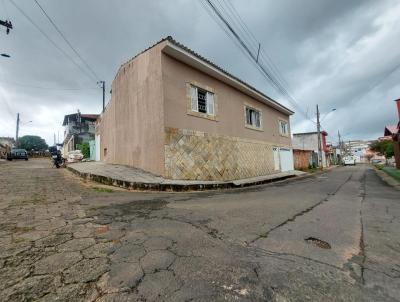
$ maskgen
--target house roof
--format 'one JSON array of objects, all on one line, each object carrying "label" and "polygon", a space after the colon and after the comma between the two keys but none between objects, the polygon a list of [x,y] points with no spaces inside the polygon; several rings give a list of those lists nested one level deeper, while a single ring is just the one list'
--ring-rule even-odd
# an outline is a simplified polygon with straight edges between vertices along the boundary
[{"label": "house roof", "polygon": [[399,130],[397,125],[387,125],[385,128],[384,132],[384,136],[388,136],[394,134],[396,134]]},{"label": "house roof", "polygon": [[[85,120],[95,121],[99,116],[99,114],[81,114],[81,118]],[[75,113],[73,114],[65,115],[64,118],[62,126],[66,126],[68,121],[68,118],[74,119],[75,121],[78,114],[79,113]]]},{"label": "house roof", "polygon": [[156,46],[163,42],[169,42],[163,47],[162,52],[182,62],[216,78],[263,103],[268,105],[283,113],[290,115],[294,114],[294,112],[263,93],[239,78],[233,75],[214,63],[194,51],[186,46],[174,40],[171,36],[167,36],[158,42],[147,48],[122,65],[119,69],[141,54]]}]

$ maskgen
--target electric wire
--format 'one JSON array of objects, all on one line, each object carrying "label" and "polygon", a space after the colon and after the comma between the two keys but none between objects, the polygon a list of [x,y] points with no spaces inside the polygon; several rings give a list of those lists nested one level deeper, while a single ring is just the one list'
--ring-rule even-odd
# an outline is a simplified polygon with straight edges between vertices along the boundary
[{"label": "electric wire", "polygon": [[98,82],[100,78],[93,69],[81,55],[66,37],[53,20],[37,0],[34,0],[34,1],[48,20],[53,26],[62,38],[83,63],[96,79],[97,79]]},{"label": "electric wire", "polygon": [[[291,93],[287,91],[287,90],[281,82],[286,82],[281,75],[276,66],[273,62],[268,56],[264,50],[264,52],[267,58],[267,63],[269,72],[273,78],[275,72],[275,83],[281,87],[277,87],[281,94],[285,95],[298,110],[309,120],[307,113],[305,113],[294,98]],[[228,3],[234,13],[237,17],[238,21],[244,32],[246,32],[250,39],[253,39],[254,43],[260,45],[255,37],[248,28],[242,19],[233,6],[228,0],[222,0],[226,3]],[[255,55],[252,56],[253,60],[255,60],[257,64],[261,65],[262,70],[265,74],[267,68],[263,68],[262,59],[265,56],[261,52],[261,57],[255,58]],[[313,122],[315,121],[310,120]],[[220,0],[215,0],[218,1]]]},{"label": "electric wire", "polygon": [[[283,84],[290,88],[290,86],[282,75],[279,70],[263,47],[258,41],[254,34],[251,31],[247,25],[243,20],[240,15],[232,4],[230,0],[222,0],[228,8],[232,15],[234,20],[235,18],[237,23],[246,37],[246,34],[248,38],[251,42],[258,53],[257,61],[261,62],[264,60],[271,73]],[[306,116],[308,117],[307,111]]]},{"label": "electric wire", "polygon": [[[209,0],[205,0],[206,4],[212,9],[212,13],[216,15],[221,20],[223,24],[229,31],[234,38],[239,42],[239,46],[247,53],[247,57],[251,59],[259,67],[257,68],[272,85],[279,92],[303,115],[309,120],[314,123],[303,110],[300,105],[291,94],[284,86],[281,82],[286,82],[280,74],[277,68],[269,58],[269,61],[265,50],[260,51],[261,57],[268,63],[263,63],[259,56],[258,60],[252,49],[256,43],[259,44],[251,32],[240,17],[240,15],[236,11],[235,15],[238,15],[236,23],[241,24],[241,32],[247,32],[247,39],[253,40],[253,46],[249,46],[237,32],[234,27],[224,15],[223,17],[223,12],[227,13],[226,9],[220,10],[214,3]],[[230,10],[232,13],[234,7],[230,5],[231,9]],[[218,2],[218,6],[221,7],[222,3]],[[265,65],[269,65],[269,68],[266,68]],[[229,16],[230,21],[233,17]],[[210,10],[206,11],[210,14]],[[228,31],[224,30],[225,34]],[[220,22],[216,24],[220,24]]]},{"label": "electric wire", "polygon": [[279,80],[281,80],[286,86],[290,86],[286,81],[284,77],[281,74],[279,70],[263,47],[258,41],[254,34],[253,34],[236,9],[229,0],[222,0],[226,5],[231,12],[238,21],[237,23],[242,27],[243,31],[244,32],[245,32],[255,45],[256,49],[260,46],[260,57],[264,57],[265,61],[266,61],[267,65],[270,65],[270,69],[275,73]]},{"label": "electric wire", "polygon": [[92,90],[97,89],[99,88],[97,87],[79,88],[67,88],[49,87],[37,86],[33,85],[17,83],[13,82],[0,80],[0,83],[4,83],[4,84],[22,87],[38,89],[49,90],[71,91]]},{"label": "electric wire", "polygon": [[[206,0],[207,2],[214,12],[221,20],[228,29],[239,42],[241,46],[249,55],[252,59],[258,63],[256,58],[255,56],[250,49],[240,37],[233,28],[231,24],[227,21],[218,9],[210,0]],[[260,66],[260,70],[267,78],[267,80],[271,82],[280,93],[284,95],[288,95],[288,94],[285,90],[265,69],[260,64],[256,64]],[[295,107],[301,110],[297,104],[292,102],[291,102]]]},{"label": "electric wire", "polygon": [[97,81],[97,79],[92,77],[94,76],[93,75],[89,73],[84,69],[66,52],[59,46],[36,24],[23,9],[19,6],[12,0],[10,0],[11,4],[32,24],[52,45],[56,48],[67,58],[77,67],[91,79]]},{"label": "electric wire", "polygon": [[218,18],[215,16],[207,5],[200,2],[200,3],[203,7],[210,15],[210,16],[217,24],[227,35],[233,42],[243,54],[246,58],[247,57],[252,64],[257,69],[263,74],[264,72],[260,66],[253,60],[254,58],[251,54],[243,49],[233,34],[224,27],[224,23]]}]

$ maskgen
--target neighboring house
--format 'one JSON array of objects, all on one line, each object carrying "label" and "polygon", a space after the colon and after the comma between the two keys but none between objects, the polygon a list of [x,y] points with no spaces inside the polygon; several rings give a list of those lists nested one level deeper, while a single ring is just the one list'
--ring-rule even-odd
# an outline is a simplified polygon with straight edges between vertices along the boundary
[{"label": "neighboring house", "polygon": [[328,151],[327,154],[329,157],[329,161],[331,165],[337,165],[341,163],[341,151],[340,146],[337,146],[335,145],[331,142],[327,142],[327,147]]},{"label": "neighboring house", "polygon": [[62,125],[65,127],[64,133],[63,150],[63,155],[70,151],[76,150],[78,144],[87,143],[95,139],[95,124],[96,120],[99,115],[95,114],[82,114],[78,111],[79,112],[73,114],[65,115],[64,120]]},{"label": "neighboring house", "polygon": [[394,152],[395,162],[396,168],[400,169],[400,99],[396,99],[398,100],[395,100],[397,108],[398,116],[399,121],[398,121],[397,125],[394,125],[386,126],[384,132],[384,136],[387,137],[391,137],[391,138],[393,142]]},{"label": "neighboring house", "polygon": [[15,144],[15,139],[12,137],[0,137],[0,144],[4,145],[2,146],[8,145],[9,147],[13,147]]},{"label": "neighboring house", "polygon": [[[295,151],[297,150],[308,151],[312,151],[310,158],[310,163],[318,166],[318,132],[308,132],[306,133],[297,133],[293,134],[292,142],[292,146],[294,151],[295,156],[300,153]],[[321,130],[320,135],[321,139],[322,159],[322,164],[324,168],[330,166],[330,151],[326,143],[327,132]]]},{"label": "neighboring house", "polygon": [[356,163],[365,163],[369,162],[368,157],[369,152],[370,154],[369,146],[371,142],[372,141],[355,140],[351,141],[344,142],[344,149],[351,155],[356,158]]},{"label": "neighboring house", "polygon": [[96,141],[101,147],[100,159],[108,163],[133,166],[170,179],[206,180],[227,180],[245,178],[276,173],[280,171],[293,170],[289,117],[293,112],[262,93],[171,38],[167,37],[139,54],[121,66],[112,84],[112,98],[98,122]]},{"label": "neighboring house", "polygon": [[15,139],[11,137],[0,137],[0,158],[6,159],[5,158],[7,157],[7,153],[10,152],[11,149],[14,145],[15,147]]}]

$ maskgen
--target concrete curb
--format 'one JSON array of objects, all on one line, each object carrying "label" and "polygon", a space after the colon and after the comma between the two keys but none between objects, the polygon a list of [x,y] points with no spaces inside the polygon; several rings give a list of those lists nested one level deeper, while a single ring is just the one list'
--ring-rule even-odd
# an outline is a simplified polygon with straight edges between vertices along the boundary
[{"label": "concrete curb", "polygon": [[383,171],[378,169],[374,166],[373,167],[377,175],[386,183],[391,186],[395,188],[395,189],[400,191],[400,182],[399,182],[395,179]]},{"label": "concrete curb", "polygon": [[[307,172],[302,175],[287,175],[275,178],[261,179],[254,179],[254,181],[248,181],[246,182],[234,180],[225,182],[207,183],[193,183],[189,184],[168,182],[155,182],[151,183],[126,181],[100,175],[93,174],[79,171],[68,165],[67,169],[76,175],[80,176],[81,178],[97,182],[103,184],[123,188],[130,190],[149,191],[168,191],[172,192],[193,191],[215,190],[220,189],[226,189],[241,188],[275,182],[292,178],[293,179],[298,179],[309,176]],[[317,175],[314,173],[309,175]]]}]

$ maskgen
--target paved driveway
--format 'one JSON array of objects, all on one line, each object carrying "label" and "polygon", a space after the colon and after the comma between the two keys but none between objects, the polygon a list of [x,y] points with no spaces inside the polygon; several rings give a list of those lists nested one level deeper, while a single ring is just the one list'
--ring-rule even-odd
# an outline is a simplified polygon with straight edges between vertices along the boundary
[{"label": "paved driveway", "polygon": [[0,301],[287,301],[399,301],[400,291],[400,193],[384,184],[368,166],[344,167],[315,177],[238,190],[191,193],[143,193],[100,189],[84,183],[64,169],[52,169],[49,160],[0,162]]}]

